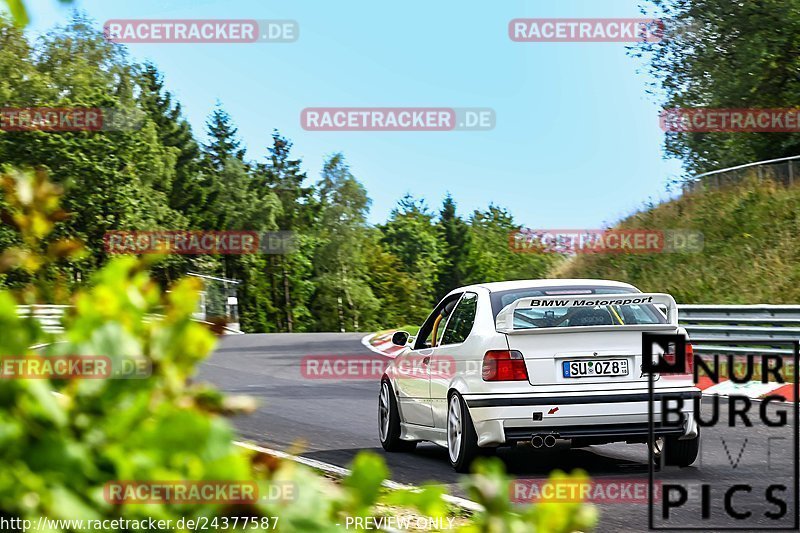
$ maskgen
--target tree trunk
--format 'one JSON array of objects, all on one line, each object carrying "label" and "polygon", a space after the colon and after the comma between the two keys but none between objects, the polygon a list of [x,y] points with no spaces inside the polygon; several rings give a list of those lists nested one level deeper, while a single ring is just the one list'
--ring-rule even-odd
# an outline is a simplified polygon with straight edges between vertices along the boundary
[{"label": "tree trunk", "polygon": [[337,296],[338,310],[338,316],[339,320],[340,332],[345,333],[344,318],[342,300],[341,296],[339,296],[338,298]]},{"label": "tree trunk", "polygon": [[286,261],[284,257],[281,260],[283,278],[284,298],[287,328],[289,333],[293,333],[293,313],[290,292],[290,287],[287,269],[286,268]]},{"label": "tree trunk", "polygon": [[275,260],[274,256],[270,256],[268,264],[268,277],[270,281],[271,291],[271,297],[272,303],[276,310],[274,314],[276,325],[276,331],[283,331],[282,316],[280,312],[280,299],[278,295],[278,289],[275,275],[276,271]]},{"label": "tree trunk", "polygon": [[342,265],[342,279],[343,283],[344,291],[347,301],[349,308],[353,311],[354,317],[354,331],[358,331],[359,327],[358,316],[358,312],[354,304],[349,292],[347,288],[347,271],[346,266]]}]

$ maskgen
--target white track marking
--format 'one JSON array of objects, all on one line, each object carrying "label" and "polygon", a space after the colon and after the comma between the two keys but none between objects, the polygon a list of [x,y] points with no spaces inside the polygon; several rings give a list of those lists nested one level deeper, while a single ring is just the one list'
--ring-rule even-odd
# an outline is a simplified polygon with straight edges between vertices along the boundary
[{"label": "white track marking", "polygon": [[[234,441],[235,445],[254,451],[282,459],[289,460],[338,476],[344,477],[350,475],[350,470],[336,465],[300,456],[289,454],[285,452],[248,443],[239,441]],[[444,494],[442,497],[446,502],[467,510],[474,512],[480,512],[484,511],[483,506],[470,500],[450,495]],[[392,490],[421,490],[413,485],[403,484],[389,480],[384,480],[383,486]]]}]

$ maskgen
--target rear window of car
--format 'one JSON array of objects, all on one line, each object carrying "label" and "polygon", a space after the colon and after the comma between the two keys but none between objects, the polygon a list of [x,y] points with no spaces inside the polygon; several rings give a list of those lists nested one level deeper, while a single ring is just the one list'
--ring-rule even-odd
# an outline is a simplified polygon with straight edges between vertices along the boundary
[{"label": "rear window of car", "polygon": [[[651,304],[632,304],[628,305],[598,305],[591,307],[564,307],[522,308],[515,311],[513,329],[607,325],[627,325],[660,324],[666,323],[666,317]],[[492,293],[490,297],[494,319],[503,308],[519,299],[532,297],[617,294],[634,294],[638,291],[629,288],[585,286],[587,287],[545,287],[509,290]]]}]

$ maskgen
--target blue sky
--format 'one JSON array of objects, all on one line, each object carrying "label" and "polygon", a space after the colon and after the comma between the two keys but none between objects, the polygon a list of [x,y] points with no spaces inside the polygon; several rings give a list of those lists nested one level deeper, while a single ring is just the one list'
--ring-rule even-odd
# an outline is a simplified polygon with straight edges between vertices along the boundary
[{"label": "blue sky", "polygon": [[[437,210],[447,192],[452,193],[463,216],[492,202],[509,209],[521,225],[534,228],[593,228],[616,221],[648,201],[667,198],[666,183],[681,174],[679,161],[662,159],[663,134],[658,124],[658,103],[644,92],[649,79],[641,62],[628,56],[623,43],[517,43],[508,39],[507,24],[513,18],[582,17],[639,17],[638,0],[508,0],[497,2],[409,0],[394,4],[373,1],[277,0],[76,0],[74,5],[96,20],[154,18],[292,19],[299,23],[300,38],[291,44],[128,44],[133,59],[153,61],[164,72],[168,88],[177,96],[196,132],[204,134],[204,122],[218,99],[236,122],[251,159],[263,159],[274,127],[294,142],[295,154],[302,158],[311,179],[317,179],[324,157],[339,150],[345,154],[354,175],[365,185],[373,202],[369,220],[381,223],[406,192],[425,199]],[[498,123],[492,131],[405,132],[314,132],[302,130],[299,114],[304,107],[489,107],[495,109]],[[32,34],[68,20],[71,11],[54,0],[28,0],[32,13]]]}]

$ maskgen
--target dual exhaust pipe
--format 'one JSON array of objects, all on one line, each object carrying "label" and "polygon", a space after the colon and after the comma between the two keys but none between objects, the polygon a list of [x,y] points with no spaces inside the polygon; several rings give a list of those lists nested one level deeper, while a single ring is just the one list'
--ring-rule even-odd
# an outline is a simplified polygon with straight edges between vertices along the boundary
[{"label": "dual exhaust pipe", "polygon": [[531,444],[534,448],[539,449],[543,447],[549,448],[553,448],[556,444],[557,441],[555,436],[551,434],[543,435],[534,435],[531,440]]}]

